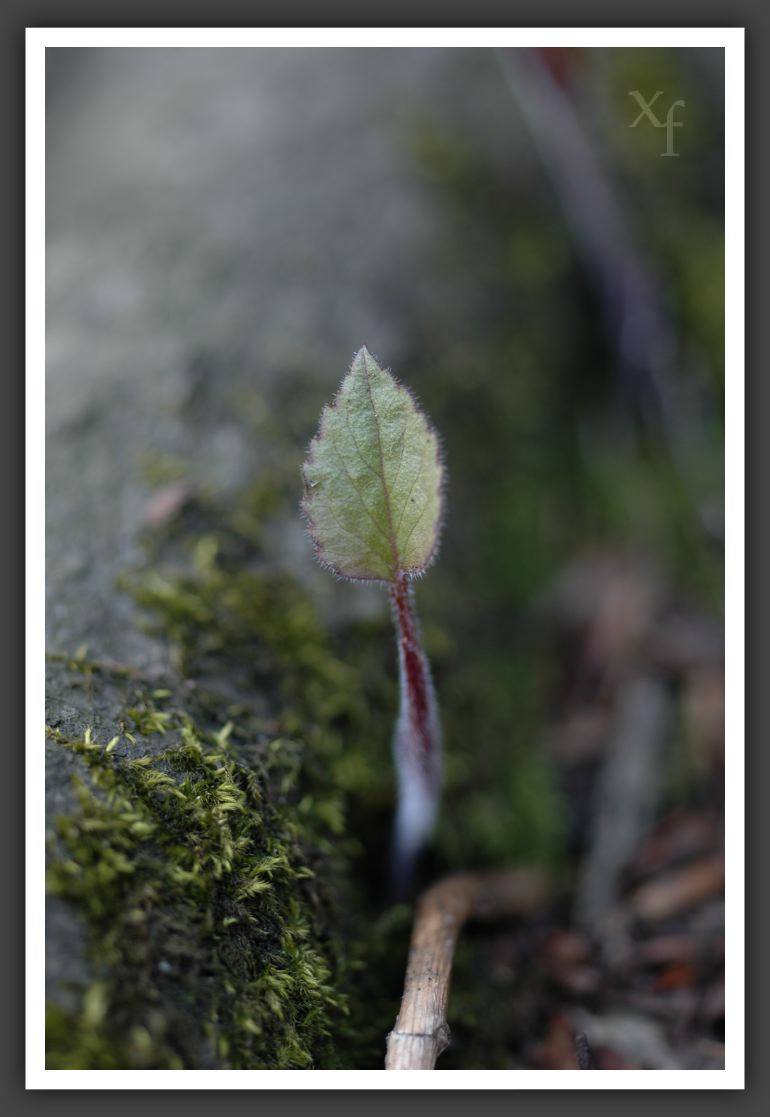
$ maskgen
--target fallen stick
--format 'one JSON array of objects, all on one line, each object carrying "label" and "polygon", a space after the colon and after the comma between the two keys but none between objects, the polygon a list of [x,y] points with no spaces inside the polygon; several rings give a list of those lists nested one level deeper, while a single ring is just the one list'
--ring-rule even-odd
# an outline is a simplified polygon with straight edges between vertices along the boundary
[{"label": "fallen stick", "polygon": [[486,875],[460,874],[447,877],[430,888],[418,902],[410,947],[401,1006],[395,1026],[387,1039],[385,1070],[434,1069],[437,1058],[448,1047],[450,1031],[447,1022],[447,1007],[454,951],[459,933],[464,923],[470,919],[488,921],[525,915],[537,909],[548,895],[544,878],[534,871],[522,869]]},{"label": "fallen stick", "polygon": [[623,870],[632,858],[649,827],[659,792],[665,741],[673,715],[672,700],[664,683],[654,674],[640,673],[625,680],[619,691],[615,722],[595,788],[589,848],[580,872],[575,899],[575,924],[592,935],[605,938],[612,933],[611,917],[620,895]]},{"label": "fallen stick", "polygon": [[587,1038],[584,1033],[578,1033],[575,1037],[574,1042],[578,1069],[583,1070],[590,1070],[597,1069],[595,1061]]}]

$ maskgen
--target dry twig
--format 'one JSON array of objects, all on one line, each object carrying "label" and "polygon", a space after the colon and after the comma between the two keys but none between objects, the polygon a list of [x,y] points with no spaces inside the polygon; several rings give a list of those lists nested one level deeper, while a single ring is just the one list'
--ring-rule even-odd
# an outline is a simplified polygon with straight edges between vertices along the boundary
[{"label": "dry twig", "polygon": [[628,864],[649,826],[658,793],[665,737],[672,717],[672,703],[666,688],[657,676],[641,673],[631,677],[624,683],[618,698],[617,721],[608,746],[604,764],[595,789],[590,847],[580,873],[575,904],[577,924],[588,932],[605,936],[609,929],[609,921],[619,895],[623,869]]},{"label": "dry twig", "polygon": [[579,1070],[590,1070],[597,1069],[588,1040],[584,1033],[578,1033],[574,1038],[575,1050]]},{"label": "dry twig", "polygon": [[445,878],[427,891],[418,904],[411,942],[401,1006],[395,1026],[387,1040],[386,1070],[434,1069],[437,1058],[449,1045],[449,1031],[446,1014],[454,950],[461,927],[469,919],[488,921],[527,914],[537,909],[547,896],[545,881],[539,873],[522,869],[487,875],[460,874]]}]

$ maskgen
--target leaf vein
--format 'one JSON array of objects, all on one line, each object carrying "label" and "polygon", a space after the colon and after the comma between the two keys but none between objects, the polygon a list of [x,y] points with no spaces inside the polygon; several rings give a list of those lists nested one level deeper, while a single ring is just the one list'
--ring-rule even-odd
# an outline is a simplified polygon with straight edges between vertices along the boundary
[{"label": "leaf vein", "polygon": [[[377,521],[367,505],[360,490],[356,484],[349,470],[342,454],[334,442],[330,442],[331,448],[338,458],[353,489],[357,496],[362,508],[366,513],[372,523],[388,544],[390,544],[390,539],[382,527]],[[369,546],[362,538],[360,541],[366,546]]]},{"label": "leaf vein", "polygon": [[375,420],[383,486],[386,517],[388,522],[388,539],[394,563],[397,568],[401,566],[393,525],[393,520],[390,502],[390,497],[386,480],[380,423],[374,400],[366,357],[364,355],[363,364],[366,382],[370,403]]}]

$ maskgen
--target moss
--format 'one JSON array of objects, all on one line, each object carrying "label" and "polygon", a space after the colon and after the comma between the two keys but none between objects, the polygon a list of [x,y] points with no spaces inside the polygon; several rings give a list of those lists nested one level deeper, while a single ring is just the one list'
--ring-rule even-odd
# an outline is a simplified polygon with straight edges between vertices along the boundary
[{"label": "moss", "polygon": [[[78,908],[87,928],[93,984],[77,991],[81,1008],[72,1013],[52,1003],[48,1033],[50,1067],[238,1067],[379,1066],[400,973],[386,992],[378,975],[362,977],[365,961],[385,953],[403,962],[409,915],[380,927],[360,881],[366,850],[351,834],[375,834],[377,860],[387,846],[392,784],[388,749],[377,750],[376,711],[391,703],[333,650],[307,595],[291,577],[243,561],[243,509],[232,503],[193,505],[191,522],[172,524],[164,539],[154,539],[153,560],[121,580],[145,616],[145,626],[168,642],[168,685],[143,679],[137,671],[87,659],[87,649],[53,659],[90,686],[108,678],[121,682],[123,699],[110,740],[100,745],[89,728],[80,736],[52,727],[49,738],[82,761],[74,810],[56,820],[48,888]],[[253,511],[255,494],[250,489],[243,501]],[[364,986],[369,990],[365,999],[351,995]]]},{"label": "moss", "polygon": [[173,735],[175,740],[160,752],[126,758],[123,737],[100,745],[88,731],[80,740],[52,734],[60,745],[82,758],[87,775],[77,778],[78,812],[55,821],[56,851],[49,867],[49,890],[77,905],[87,920],[95,979],[83,995],[80,1012],[74,1017],[53,1006],[49,1018],[49,1067],[301,1067],[334,1065],[336,1057],[330,1039],[347,1012],[341,942],[328,937],[335,900],[328,887],[329,865],[341,856],[332,839],[340,822],[329,808],[312,810],[270,790],[276,783],[284,788],[298,777],[298,751],[292,742],[271,740],[261,760],[253,755],[248,766],[238,761],[229,740],[237,728],[230,722],[215,733],[201,729],[184,714],[157,711],[148,701],[139,716],[130,714],[139,733]]},{"label": "moss", "polygon": [[139,473],[143,480],[148,486],[153,487],[185,479],[190,473],[190,464],[182,458],[171,454],[147,451],[143,454],[139,463]]}]

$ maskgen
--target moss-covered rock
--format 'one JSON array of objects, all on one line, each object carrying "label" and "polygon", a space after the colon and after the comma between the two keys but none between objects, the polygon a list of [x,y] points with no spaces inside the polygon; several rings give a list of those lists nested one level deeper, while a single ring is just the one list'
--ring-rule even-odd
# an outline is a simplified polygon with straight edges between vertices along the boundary
[{"label": "moss-covered rock", "polygon": [[300,750],[294,742],[274,739],[263,749],[252,749],[249,765],[238,761],[228,740],[236,727],[229,721],[217,734],[200,729],[186,714],[145,706],[128,713],[141,736],[176,738],[161,751],[128,757],[119,736],[102,745],[88,732],[79,740],[51,731],[55,743],[82,758],[87,774],[76,778],[79,811],[56,822],[56,847],[49,869],[50,891],[78,905],[87,920],[95,976],[74,1017],[53,1006],[49,1020],[49,1065],[55,1067],[304,1067],[335,1062],[330,1040],[346,1011],[341,939],[330,938],[332,895],[327,881],[342,876],[328,865],[341,855],[332,841],[335,818],[330,812],[287,808],[285,796],[267,793],[272,780],[285,788],[298,783]]},{"label": "moss-covered rock", "polygon": [[[349,1024],[348,992],[360,962],[365,931],[352,870],[361,845],[346,835],[345,811],[356,786],[373,783],[368,763],[351,764],[342,740],[354,731],[362,741],[368,719],[358,674],[334,654],[306,594],[292,579],[243,560],[244,536],[230,525],[254,508],[251,489],[216,512],[203,500],[153,539],[151,560],[122,580],[145,617],[145,627],[168,643],[165,673],[149,679],[131,667],[89,660],[84,648],[71,657],[53,656],[51,664],[81,709],[60,710],[48,730],[49,748],[69,758],[57,771],[75,788],[75,803],[52,817],[48,890],[77,911],[86,928],[90,980],[53,999],[49,1013],[48,1056],[51,1067],[325,1067],[373,1060],[368,1028]],[[80,728],[91,712],[95,724]]]}]

